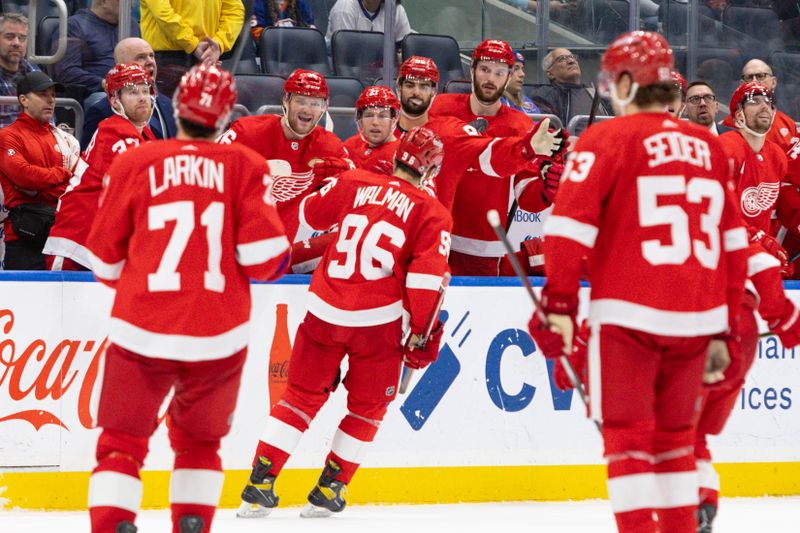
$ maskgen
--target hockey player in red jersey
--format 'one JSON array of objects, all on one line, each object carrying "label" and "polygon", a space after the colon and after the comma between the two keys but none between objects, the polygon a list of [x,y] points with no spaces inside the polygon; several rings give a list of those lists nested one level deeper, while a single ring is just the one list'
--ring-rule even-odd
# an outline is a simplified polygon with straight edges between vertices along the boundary
[{"label": "hockey player in red jersey", "polygon": [[671,117],[665,112],[672,97],[670,74],[675,62],[667,41],[656,33],[634,32],[622,35],[610,44],[602,59],[602,73],[618,118],[594,125],[581,136],[569,158],[553,213],[545,226],[544,254],[546,263],[559,265],[549,271],[541,299],[550,325],[533,317],[530,332],[548,358],[571,352],[579,285],[585,262],[591,286],[588,374],[591,416],[601,421],[608,472],[608,490],[619,532],[697,533],[698,479],[693,451],[697,405],[703,381],[719,381],[728,359],[724,339],[711,339],[734,331],[736,313],[743,295],[748,238],[734,199],[728,160],[712,133]]},{"label": "hockey player in red jersey", "polygon": [[115,114],[101,122],[90,143],[80,160],[65,192],[60,198],[54,223],[42,252],[47,255],[48,266],[53,270],[84,270],[91,269],[85,243],[97,209],[102,188],[102,179],[116,155],[155,138],[147,125],[153,110],[154,84],[147,70],[136,64],[114,66],[105,78],[107,96]]},{"label": "hockey player in red jersey", "polygon": [[172,387],[175,392],[167,410],[170,421],[168,435],[176,457],[170,487],[173,533],[209,532],[224,480],[219,452],[220,439],[229,432],[249,336],[250,293],[249,278],[266,280],[278,278],[288,260],[289,244],[272,201],[269,168],[259,155],[243,146],[220,146],[214,142],[235,104],[237,93],[231,73],[203,64],[184,74],[174,99],[178,129],[177,139],[149,143],[119,155],[108,170],[108,183],[86,244],[95,277],[116,289],[109,332],[97,422],[102,431],[96,449],[97,464],[89,483],[89,508],[93,533],[133,533],[142,495],[142,484],[139,473],[148,451],[148,441],[158,424],[158,409]]},{"label": "hockey player in red jersey", "polygon": [[392,175],[393,167],[394,153],[399,143],[399,138],[395,135],[400,109],[400,103],[393,91],[387,87],[381,86],[370,86],[365,89],[356,102],[356,119],[359,129],[358,133],[345,141],[344,145],[351,159],[357,167],[374,172]]},{"label": "hockey player in red jersey", "polygon": [[[278,210],[290,241],[306,238],[308,234],[299,233],[297,209],[302,198],[320,188],[328,175],[350,168],[349,161],[342,162],[348,155],[340,140],[332,133],[319,126],[319,122],[327,110],[329,91],[324,76],[314,71],[297,69],[286,79],[282,103],[284,115],[259,115],[240,118],[217,141],[222,144],[240,143],[254,150],[267,160],[274,177],[273,193]],[[325,165],[324,163],[317,172],[312,171],[313,166],[326,161],[334,165],[327,165],[329,172],[319,172]]]},{"label": "hockey player in red jersey", "polygon": [[[358,169],[343,173],[318,192],[303,199],[299,214],[312,228],[323,230],[337,223],[340,229],[337,242],[328,248],[311,281],[308,297],[308,312],[298,330],[292,353],[287,389],[271,413],[262,439],[258,444],[251,476],[243,492],[239,516],[266,516],[278,503],[274,482],[302,436],[331,393],[343,356],[348,353],[349,368],[343,383],[348,392],[348,413],[341,421],[318,482],[308,496],[309,505],[300,513],[306,517],[326,516],[345,509],[344,490],[355,473],[395,394],[403,361],[413,368],[422,368],[437,358],[442,326],[440,321],[422,350],[412,348],[424,333],[437,299],[439,287],[446,272],[452,219],[444,207],[421,188],[438,173],[442,159],[442,143],[432,131],[418,127],[403,135],[394,162],[393,178]],[[411,319],[404,325],[404,306]],[[404,328],[410,333],[403,343]]]},{"label": "hockey player in red jersey", "polygon": [[[563,167],[559,162],[550,170],[548,165],[542,168],[540,159],[536,159],[514,176],[512,190],[512,175],[503,174],[493,179],[483,171],[480,165],[471,165],[458,185],[453,206],[454,227],[450,265],[454,275],[498,276],[500,259],[504,254],[504,248],[492,229],[485,221],[485,213],[492,209],[507,214],[512,208],[511,195],[515,200],[513,207],[539,213],[551,205],[555,196]],[[514,53],[506,41],[487,39],[480,43],[473,52],[471,70],[472,90],[470,94],[438,94],[430,107],[430,117],[447,116],[454,117],[472,125],[479,131],[491,137],[508,137],[525,135],[532,126],[532,121],[524,113],[501,104],[500,99],[509,80],[515,61]]]},{"label": "hockey player in red jersey", "polygon": [[787,173],[787,157],[779,146],[766,138],[774,119],[775,107],[773,94],[766,86],[758,82],[749,82],[738,87],[732,96],[730,105],[731,113],[727,120],[732,121],[738,130],[720,134],[719,139],[727,154],[733,161],[734,180],[740,201],[740,206],[751,240],[759,242],[781,262],[785,275],[791,275],[791,266],[788,261],[788,254],[771,234],[771,223],[783,179]]},{"label": "hockey player in red jersey", "polygon": [[531,127],[524,135],[502,138],[489,136],[480,132],[473,126],[455,117],[445,116],[429,117],[429,109],[436,95],[436,88],[439,81],[439,73],[433,61],[428,57],[412,56],[401,65],[397,81],[397,90],[400,97],[401,109],[398,127],[402,132],[422,125],[435,132],[442,140],[445,147],[442,169],[433,184],[437,196],[444,206],[452,212],[457,188],[469,167],[479,168],[485,178],[495,180],[531,168],[531,164],[540,164],[562,152],[566,144],[565,133],[561,130],[552,131],[548,129],[549,123],[547,119]]}]

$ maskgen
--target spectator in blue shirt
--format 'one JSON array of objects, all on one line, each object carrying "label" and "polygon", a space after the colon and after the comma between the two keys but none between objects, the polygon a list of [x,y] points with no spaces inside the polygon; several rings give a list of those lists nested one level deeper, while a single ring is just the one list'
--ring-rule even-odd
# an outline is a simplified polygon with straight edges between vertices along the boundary
[{"label": "spectator in blue shirt", "polygon": [[[80,9],[76,14],[69,17],[67,23],[68,44],[64,58],[53,66],[53,79],[63,84],[70,95],[81,100],[91,93],[103,90],[102,82],[110,69],[115,65],[113,52],[118,40],[118,32],[119,4],[118,0],[93,0],[90,9]],[[56,50],[57,31],[51,38],[51,50]]]},{"label": "spectator in blue shirt", "polygon": [[274,26],[314,27],[314,15],[306,0],[254,0],[253,13],[251,20],[251,34],[257,45],[264,29]]},{"label": "spectator in blue shirt", "polygon": [[515,64],[503,95],[500,99],[502,104],[518,110],[528,114],[537,114],[541,113],[540,108],[526,95],[522,91],[525,75],[524,67],[525,63],[525,57],[520,51],[514,51],[515,60]]},{"label": "spectator in blue shirt", "polygon": [[[28,30],[28,18],[19,14],[7,13],[0,16],[0,96],[17,96],[16,85],[18,80],[26,74],[39,69],[25,58],[27,48]],[[0,128],[7,126],[16,121],[21,109],[18,104],[12,105],[0,105]]]}]

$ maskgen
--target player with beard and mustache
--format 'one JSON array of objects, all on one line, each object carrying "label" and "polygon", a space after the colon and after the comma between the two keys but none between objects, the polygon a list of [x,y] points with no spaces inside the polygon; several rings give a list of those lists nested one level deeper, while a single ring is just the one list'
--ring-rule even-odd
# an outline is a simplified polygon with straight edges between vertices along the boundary
[{"label": "player with beard and mustache", "polygon": [[[512,173],[491,176],[477,164],[471,164],[465,171],[466,179],[461,180],[456,191],[453,211],[454,221],[450,265],[454,275],[498,276],[500,271],[500,259],[505,255],[504,247],[485,220],[485,213],[492,208],[507,214],[515,208],[511,201]],[[473,51],[471,71],[472,89],[471,94],[445,94],[438,96],[430,111],[432,117],[447,116],[454,117],[473,125],[478,131],[492,137],[510,137],[523,135],[531,128],[531,119],[521,112],[503,105],[500,100],[510,80],[516,57],[507,42],[487,38]],[[537,161],[516,172],[513,189],[519,206],[526,211],[541,212],[550,206],[557,190],[562,166],[558,164],[544,167]]]}]

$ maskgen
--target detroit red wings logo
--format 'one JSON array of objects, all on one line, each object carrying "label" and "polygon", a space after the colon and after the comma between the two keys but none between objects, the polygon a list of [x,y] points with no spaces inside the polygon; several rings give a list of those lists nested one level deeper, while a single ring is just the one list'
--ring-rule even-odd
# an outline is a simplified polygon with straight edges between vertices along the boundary
[{"label": "detroit red wings logo", "polygon": [[311,170],[304,172],[292,172],[291,164],[287,161],[283,160],[267,160],[273,178],[272,193],[275,202],[284,202],[292,200],[306,191],[311,185],[314,180],[313,174]]},{"label": "detroit red wings logo", "polygon": [[753,217],[758,215],[762,212],[770,209],[775,203],[779,194],[780,182],[762,182],[756,187],[749,187],[742,192],[741,199],[741,207],[743,212],[747,215]]}]

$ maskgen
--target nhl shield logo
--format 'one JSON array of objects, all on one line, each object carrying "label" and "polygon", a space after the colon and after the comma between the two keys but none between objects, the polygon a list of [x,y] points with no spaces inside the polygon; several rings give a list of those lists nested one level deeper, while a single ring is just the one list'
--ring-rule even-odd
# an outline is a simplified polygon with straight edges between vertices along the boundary
[{"label": "nhl shield logo", "polygon": [[294,150],[298,150],[299,146],[299,143],[297,142],[292,142],[291,145],[291,149]]},{"label": "nhl shield logo", "polygon": [[394,394],[395,390],[395,386],[394,386],[387,387],[385,395],[387,396],[391,396]]},{"label": "nhl shield logo", "polygon": [[15,155],[15,153],[14,149],[8,149],[8,156],[10,157]]}]

